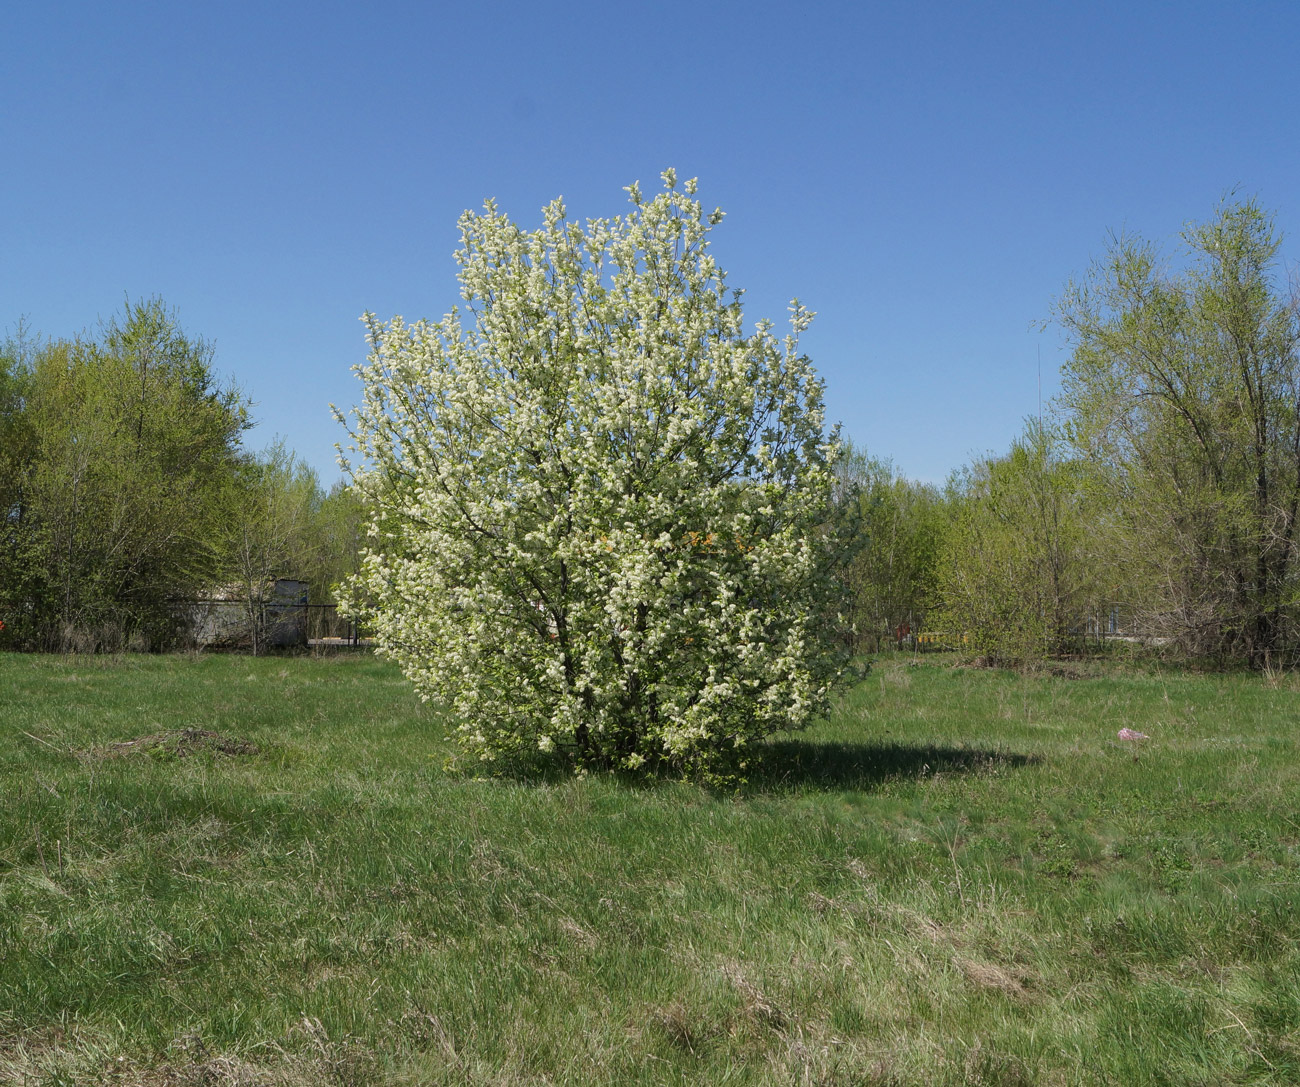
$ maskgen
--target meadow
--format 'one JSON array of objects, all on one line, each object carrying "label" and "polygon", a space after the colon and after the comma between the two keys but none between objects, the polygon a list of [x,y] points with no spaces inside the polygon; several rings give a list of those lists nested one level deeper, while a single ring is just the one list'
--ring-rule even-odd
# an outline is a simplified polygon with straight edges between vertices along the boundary
[{"label": "meadow", "polygon": [[[278,658],[151,656],[52,657],[0,654],[0,1083],[149,1085],[588,1084],[1283,1084],[1300,1082],[1300,782],[1296,683],[1289,675],[1195,674],[1132,666],[1068,666],[1036,676],[967,668],[941,657],[882,659],[814,730],[773,740],[761,767],[738,789],[534,769],[493,775],[455,763],[437,709],[419,704],[394,668],[367,655]],[[1138,744],[1116,739],[1125,726],[1150,734]]]}]

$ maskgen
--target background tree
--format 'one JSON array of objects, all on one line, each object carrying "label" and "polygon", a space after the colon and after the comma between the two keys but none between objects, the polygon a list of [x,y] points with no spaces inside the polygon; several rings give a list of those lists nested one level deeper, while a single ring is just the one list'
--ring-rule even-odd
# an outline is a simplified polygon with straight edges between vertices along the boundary
[{"label": "background tree", "polygon": [[1077,448],[1095,462],[1108,485],[1108,502],[1124,523],[1121,538],[1125,569],[1149,631],[1174,638],[1189,653],[1235,657],[1259,666],[1296,643],[1296,522],[1300,491],[1300,375],[1297,356],[1300,314],[1295,295],[1280,280],[1276,260],[1280,242],[1270,218],[1252,200],[1223,207],[1214,218],[1183,233],[1189,264],[1179,275],[1164,272],[1151,245],[1120,238],[1084,282],[1069,286],[1057,311],[1075,349],[1064,371],[1063,405],[1070,414],[1070,433]]},{"label": "background tree", "polygon": [[1100,595],[1088,535],[1095,518],[1089,504],[1086,474],[1081,462],[1067,458],[1055,434],[1033,421],[1004,458],[980,460],[951,483],[954,514],[938,560],[938,607],[935,619],[950,635],[993,663],[1022,665],[1078,647],[1083,631],[1100,610]]},{"label": "background tree", "polygon": [[[258,455],[244,459],[232,477],[222,532],[214,538],[219,562],[225,567],[225,589],[234,591],[243,604],[250,648],[255,656],[263,650],[267,605],[273,600],[275,580],[285,578],[308,581],[309,589],[325,576],[321,542],[316,529],[324,496],[315,471],[285,447],[279,440]],[[328,591],[328,585],[317,585],[314,592]]]},{"label": "background tree", "polygon": [[333,484],[317,503],[311,528],[313,565],[309,569],[313,603],[336,604],[339,587],[360,573],[360,557],[365,545],[366,518],[365,509],[354,490],[343,480]]},{"label": "background tree", "polygon": [[25,340],[21,326],[18,335],[0,345],[0,621],[6,625],[0,629],[0,645],[17,644],[21,639],[29,579],[28,568],[29,543],[26,531],[30,515],[25,475],[34,455],[34,436],[26,407],[30,394],[32,345]]},{"label": "background tree", "polygon": [[186,336],[161,301],[128,304],[123,316],[105,325],[99,338],[46,343],[5,365],[10,420],[5,426],[24,435],[8,455],[6,532],[10,567],[3,590],[15,639],[24,645],[88,649],[165,644],[176,632],[175,602],[209,585],[217,570],[208,541],[216,530],[220,496],[237,462],[240,436],[248,424],[245,401],[236,390],[219,386],[211,367],[211,346]]},{"label": "background tree", "polygon": [[793,303],[791,335],[778,342],[768,321],[745,333],[738,291],[729,291],[708,247],[708,234],[723,214],[704,214],[691,181],[680,191],[670,170],[665,191],[648,202],[631,186],[632,211],[620,218],[573,224],[558,201],[545,208],[543,228],[526,233],[487,203],[484,213],[461,217],[460,282],[470,321],[455,310],[438,323],[380,323],[367,314],[372,353],[359,372],[366,394],[356,413],[357,485],[371,513],[359,591],[371,594],[375,635],[424,695],[445,701],[462,740],[479,756],[564,745],[584,764],[637,767],[657,758],[695,764],[776,730],[802,726],[823,706],[837,666],[832,652],[826,524],[835,446],[823,431],[822,388],[796,342],[812,314]]},{"label": "background tree", "polygon": [[944,499],[936,487],[911,481],[898,474],[890,461],[870,456],[847,442],[835,469],[839,505],[852,504],[848,514],[860,539],[845,569],[851,618],[859,647],[876,651],[905,624],[915,631],[923,621],[934,594],[937,559],[947,519]]}]

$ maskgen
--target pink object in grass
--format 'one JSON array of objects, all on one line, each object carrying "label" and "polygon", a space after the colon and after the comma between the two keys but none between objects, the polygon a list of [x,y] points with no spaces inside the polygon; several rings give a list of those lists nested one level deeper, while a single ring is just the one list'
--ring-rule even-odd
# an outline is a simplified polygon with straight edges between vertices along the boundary
[{"label": "pink object in grass", "polygon": [[1128,728],[1124,728],[1118,731],[1118,739],[1125,741],[1135,741],[1149,739],[1148,735]]}]

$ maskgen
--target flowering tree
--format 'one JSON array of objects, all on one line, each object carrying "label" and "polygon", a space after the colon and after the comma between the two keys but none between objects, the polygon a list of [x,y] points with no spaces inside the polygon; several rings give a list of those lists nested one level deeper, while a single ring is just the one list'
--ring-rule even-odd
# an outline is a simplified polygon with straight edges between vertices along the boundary
[{"label": "flowering tree", "polygon": [[692,767],[777,730],[802,727],[822,707],[837,668],[827,512],[836,442],[824,432],[821,384],[796,342],[813,315],[795,301],[789,335],[779,341],[766,320],[745,333],[739,291],[730,291],[709,250],[708,235],[723,213],[704,214],[692,179],[680,190],[670,169],[662,192],[649,201],[632,185],[628,215],[572,224],[559,200],[544,209],[544,227],[529,233],[510,222],[492,202],[460,219],[459,277],[468,314],[454,310],[439,322],[381,322],[366,314],[371,353],[358,372],[365,390],[352,427],[355,484],[370,513],[368,543],[350,598],[368,616],[380,649],[398,662],[423,697],[445,702],[462,741],[484,760],[511,751],[568,748],[580,764],[634,769],[661,760]]}]

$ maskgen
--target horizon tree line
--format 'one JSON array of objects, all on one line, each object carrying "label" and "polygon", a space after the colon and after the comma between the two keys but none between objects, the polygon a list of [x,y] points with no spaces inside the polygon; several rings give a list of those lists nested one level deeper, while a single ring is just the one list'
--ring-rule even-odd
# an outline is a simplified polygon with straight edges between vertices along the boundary
[{"label": "horizon tree line", "polygon": [[[1181,260],[1138,238],[1122,237],[1055,303],[1054,318],[1072,346],[1060,395],[1046,418],[1030,420],[1005,454],[984,456],[953,472],[943,487],[907,480],[889,460],[847,441],[835,466],[834,515],[857,543],[841,572],[855,647],[874,652],[907,634],[933,630],[992,663],[1021,665],[1082,649],[1116,614],[1169,654],[1265,667],[1292,663],[1300,646],[1300,578],[1296,564],[1300,487],[1300,303],[1277,258],[1281,242],[1271,217],[1252,200],[1229,204],[1183,233]],[[282,441],[252,452],[243,443],[253,425],[248,397],[216,375],[211,344],[188,335],[160,299],[131,302],[95,334],[31,342],[19,331],[0,351],[0,646],[50,650],[165,649],[180,642],[175,602],[233,586],[254,610],[277,575],[310,581],[313,603],[331,602],[362,551],[362,502],[343,480],[328,488]]]},{"label": "horizon tree line", "polygon": [[244,438],[253,425],[248,397],[214,371],[212,345],[186,334],[161,299],[132,302],[94,334],[32,342],[21,333],[0,346],[0,624],[0,645],[23,649],[94,651],[169,649],[184,642],[184,622],[176,605],[225,588],[255,610],[275,577],[294,576],[311,582],[317,601],[329,600],[330,586],[346,573],[356,549],[358,505],[344,485],[325,490],[314,471],[278,441],[260,452],[245,449]]}]

